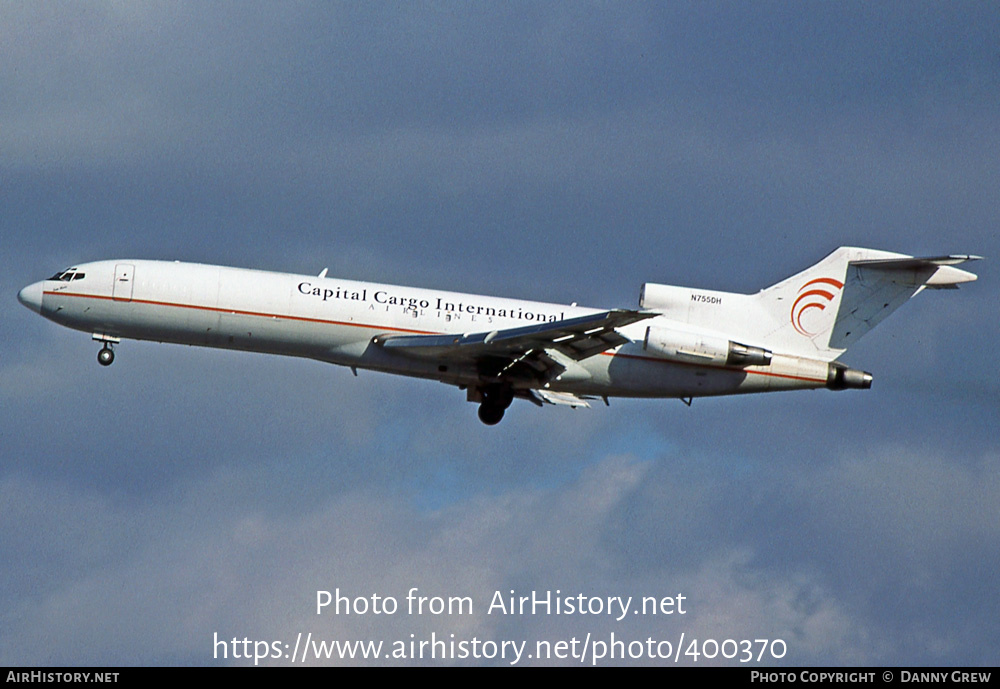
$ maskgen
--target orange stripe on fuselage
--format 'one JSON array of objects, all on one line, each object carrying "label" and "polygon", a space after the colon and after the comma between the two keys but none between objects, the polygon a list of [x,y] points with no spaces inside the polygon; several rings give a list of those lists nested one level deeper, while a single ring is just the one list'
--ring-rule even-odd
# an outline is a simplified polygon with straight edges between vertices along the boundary
[{"label": "orange stripe on fuselage", "polygon": [[[438,335],[447,333],[439,331],[428,331],[323,319],[316,318],[259,312],[153,300],[133,299],[128,301],[113,299],[111,296],[49,291],[44,291],[43,295],[85,298],[126,303],[136,303],[221,313],[243,315],[266,318],[277,318],[287,320],[363,328],[372,330],[397,332],[413,334]],[[671,361],[660,358],[604,351],[599,354],[606,356],[627,358],[645,361],[741,373],[813,382],[825,383],[827,381],[814,378],[726,367],[713,366],[705,364]]]},{"label": "orange stripe on fuselage", "polygon": [[601,354],[606,356],[619,357],[640,360],[658,363],[667,363],[675,365],[709,369],[719,371],[726,371],[734,373],[740,373],[805,381],[810,382],[826,383],[826,379],[818,379],[810,377],[791,375],[793,374],[782,374],[765,371],[746,370],[746,369],[723,366],[715,366],[708,364],[702,364],[691,362],[672,361],[661,358],[640,355],[620,353],[602,352]]},{"label": "orange stripe on fuselage", "polygon": [[111,296],[49,291],[42,294],[47,295],[94,299],[127,303],[134,303],[197,310],[225,314],[243,315],[266,318],[274,318],[307,322],[354,327],[415,334],[445,334],[432,331],[427,331],[394,327],[387,327],[365,324],[299,316],[249,311],[235,309],[169,302],[153,300],[137,299],[126,300],[122,299],[116,299]]}]

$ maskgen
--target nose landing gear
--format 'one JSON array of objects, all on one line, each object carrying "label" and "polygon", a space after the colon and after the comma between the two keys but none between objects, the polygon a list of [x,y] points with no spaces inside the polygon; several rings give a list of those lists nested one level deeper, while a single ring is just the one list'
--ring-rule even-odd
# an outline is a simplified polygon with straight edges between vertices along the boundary
[{"label": "nose landing gear", "polygon": [[97,358],[99,363],[103,366],[108,366],[112,364],[114,360],[114,353],[109,344],[105,343],[104,347],[98,352]]},{"label": "nose landing gear", "polygon": [[97,358],[100,365],[105,366],[110,366],[113,362],[115,356],[112,347],[120,342],[120,338],[104,333],[95,333],[91,336],[93,340],[99,342],[103,345],[102,349],[98,352]]}]

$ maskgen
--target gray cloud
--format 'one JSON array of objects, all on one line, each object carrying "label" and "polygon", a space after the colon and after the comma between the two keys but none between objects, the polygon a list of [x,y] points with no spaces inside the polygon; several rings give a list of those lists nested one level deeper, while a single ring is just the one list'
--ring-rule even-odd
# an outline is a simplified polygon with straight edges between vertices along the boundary
[{"label": "gray cloud", "polygon": [[[142,506],[112,504],[98,494],[8,478],[2,488],[22,538],[21,560],[34,563],[32,593],[5,614],[5,663],[150,662],[166,657],[197,663],[209,661],[213,636],[292,640],[299,631],[333,639],[447,636],[554,640],[583,634],[639,638],[782,638],[795,662],[898,664],[915,652],[937,663],[955,653],[970,663],[989,662],[989,621],[968,601],[958,611],[979,623],[979,637],[934,623],[940,608],[931,603],[949,594],[964,571],[983,573],[995,559],[996,525],[990,514],[999,488],[983,476],[995,474],[996,457],[966,469],[891,448],[866,457],[840,459],[777,484],[747,505],[740,481],[711,481],[678,473],[676,459],[641,462],[625,457],[605,457],[571,482],[551,488],[513,488],[491,496],[474,496],[438,510],[413,509],[370,490],[351,490],[296,513],[272,514],[258,506],[259,480],[227,469],[214,472]],[[552,588],[571,595],[687,596],[686,616],[595,618],[485,614],[496,592],[520,594]],[[337,590],[349,597],[392,596],[402,602],[412,586],[427,596],[470,596],[474,607],[472,616],[315,614],[315,590]],[[904,621],[886,626],[884,584],[898,579]],[[34,530],[46,535],[46,549],[28,554]],[[13,522],[2,537],[10,554]],[[71,525],[59,539],[55,523]]]}]

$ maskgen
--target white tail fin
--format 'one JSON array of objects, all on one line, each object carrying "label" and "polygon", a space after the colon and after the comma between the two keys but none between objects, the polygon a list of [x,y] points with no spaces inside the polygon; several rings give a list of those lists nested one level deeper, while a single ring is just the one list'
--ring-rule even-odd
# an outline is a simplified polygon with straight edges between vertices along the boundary
[{"label": "white tail fin", "polygon": [[671,318],[699,328],[722,332],[745,344],[763,347],[776,352],[830,361],[837,359],[846,349],[910,298],[926,288],[955,288],[958,284],[975,280],[977,276],[952,266],[979,257],[966,255],[917,258],[901,254],[862,248],[841,247],[811,267],[753,295],[732,294],[646,283],[640,298],[640,307],[661,311]]}]

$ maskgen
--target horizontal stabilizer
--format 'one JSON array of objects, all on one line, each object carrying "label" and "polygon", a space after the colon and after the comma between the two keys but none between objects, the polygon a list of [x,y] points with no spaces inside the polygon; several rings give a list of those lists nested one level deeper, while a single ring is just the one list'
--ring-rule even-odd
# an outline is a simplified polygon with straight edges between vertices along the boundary
[{"label": "horizontal stabilizer", "polygon": [[981,256],[967,255],[949,255],[947,256],[921,258],[917,257],[886,258],[850,261],[850,265],[867,270],[889,271],[893,273],[912,271],[912,284],[924,286],[928,288],[951,288],[963,283],[975,281],[978,277],[973,273],[952,267],[971,260],[981,260]]},{"label": "horizontal stabilizer", "polygon": [[954,265],[973,260],[981,260],[983,257],[972,255],[949,255],[937,257],[914,257],[859,260],[851,261],[851,263],[871,266],[894,267],[906,268],[921,267],[932,265],[945,266]]}]

